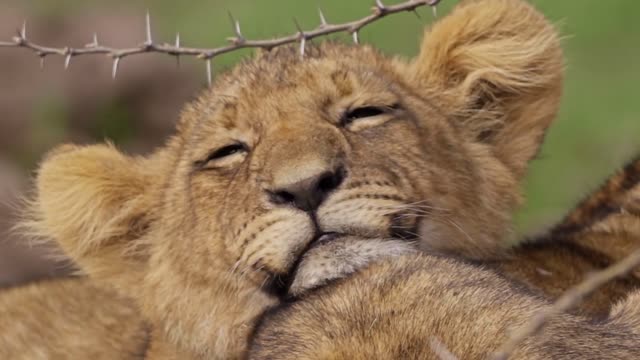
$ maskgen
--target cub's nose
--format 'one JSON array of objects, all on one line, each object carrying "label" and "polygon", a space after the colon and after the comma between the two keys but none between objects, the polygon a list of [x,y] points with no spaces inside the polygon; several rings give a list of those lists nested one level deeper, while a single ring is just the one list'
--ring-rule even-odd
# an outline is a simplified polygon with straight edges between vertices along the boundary
[{"label": "cub's nose", "polygon": [[345,176],[345,169],[342,167],[338,167],[331,171],[325,171],[270,191],[271,201],[277,204],[291,204],[304,211],[309,212],[315,211],[332,191],[339,187],[343,181]]}]

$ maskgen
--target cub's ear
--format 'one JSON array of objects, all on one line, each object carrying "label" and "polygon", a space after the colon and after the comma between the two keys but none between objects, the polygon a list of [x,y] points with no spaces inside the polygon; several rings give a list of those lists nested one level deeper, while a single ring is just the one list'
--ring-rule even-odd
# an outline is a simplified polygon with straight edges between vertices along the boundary
[{"label": "cub's ear", "polygon": [[84,272],[97,279],[107,281],[119,288],[128,289],[139,280],[146,262],[145,246],[141,242],[150,221],[152,205],[151,195],[152,179],[145,168],[145,159],[132,158],[124,155],[110,145],[96,145],[83,147],[64,145],[49,153],[38,171],[37,180],[37,195],[31,206],[31,214],[25,225],[38,234],[56,240],[67,255],[71,257]]},{"label": "cub's ear", "polygon": [[438,100],[444,112],[453,120],[461,124],[474,139],[493,146],[495,155],[512,170],[519,179],[524,174],[528,162],[536,155],[546,130],[556,115],[561,97],[564,63],[557,32],[541,13],[522,0],[467,0],[458,5],[452,12],[426,32],[419,55],[415,58],[409,68],[411,77],[419,82],[416,86],[427,91],[425,95]]}]

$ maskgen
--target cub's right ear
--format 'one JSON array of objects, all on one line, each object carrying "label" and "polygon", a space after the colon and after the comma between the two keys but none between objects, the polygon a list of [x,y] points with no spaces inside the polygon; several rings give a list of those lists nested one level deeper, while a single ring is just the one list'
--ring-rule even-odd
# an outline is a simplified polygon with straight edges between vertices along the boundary
[{"label": "cub's right ear", "polygon": [[541,13],[524,0],[466,0],[460,2],[451,13],[440,20],[426,33],[418,56],[414,59],[409,77],[426,96],[439,99],[443,111],[447,112],[448,117],[472,139],[490,147],[492,152],[512,171],[518,180],[522,179],[529,162],[537,153],[548,127],[555,117],[559,107],[563,83],[564,61],[557,30]]},{"label": "cub's right ear", "polygon": [[107,281],[120,288],[134,285],[140,278],[147,256],[140,240],[148,227],[153,206],[150,194],[152,180],[145,167],[146,159],[128,157],[109,145],[97,145],[82,147],[64,144],[48,154],[37,173],[37,195],[31,206],[28,217],[23,226],[41,236],[55,239],[64,251],[90,276]]}]

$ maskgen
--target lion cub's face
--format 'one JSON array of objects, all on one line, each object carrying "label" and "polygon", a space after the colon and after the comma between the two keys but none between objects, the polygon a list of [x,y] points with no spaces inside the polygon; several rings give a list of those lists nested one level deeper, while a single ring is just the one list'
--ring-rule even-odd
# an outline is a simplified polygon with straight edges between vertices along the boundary
[{"label": "lion cub's face", "polygon": [[[186,236],[206,245],[211,253],[224,258],[238,275],[247,276],[259,283],[276,278],[275,286],[281,287],[303,253],[325,234],[346,234],[366,237],[416,239],[421,221],[432,228],[468,227],[464,220],[455,215],[458,200],[466,196],[471,201],[478,196],[464,184],[473,173],[475,165],[460,155],[463,140],[449,124],[435,104],[414,94],[388,61],[370,49],[327,45],[312,52],[309,59],[299,60],[293,50],[281,50],[240,68],[185,111],[177,171],[171,175],[169,189],[171,202],[167,208],[166,223],[174,223]],[[401,242],[397,245],[404,249],[407,245]]]},{"label": "lion cub's face", "polygon": [[[457,103],[442,97],[437,86],[415,82],[406,65],[389,60],[370,48],[328,44],[312,50],[302,61],[293,49],[281,49],[237,68],[184,112],[179,136],[177,166],[171,169],[163,224],[173,224],[169,234],[177,233],[206,248],[212,257],[222,258],[232,275],[239,275],[276,290],[285,290],[293,280],[291,276],[302,256],[311,248],[336,234],[395,239],[389,243],[373,243],[345,246],[354,257],[366,250],[369,255],[360,265],[385,254],[399,254],[408,251],[409,245],[434,250],[451,250],[463,244],[470,256],[494,255],[507,230],[511,212],[518,201],[518,176],[489,144],[493,135],[490,129],[477,134],[467,131],[455,118],[459,109],[450,109]],[[328,261],[305,261],[304,274],[311,284],[294,280],[294,293],[357,269],[341,271],[332,257],[336,250],[326,246],[327,251],[315,250],[309,254]],[[182,241],[167,235],[165,241]]]}]

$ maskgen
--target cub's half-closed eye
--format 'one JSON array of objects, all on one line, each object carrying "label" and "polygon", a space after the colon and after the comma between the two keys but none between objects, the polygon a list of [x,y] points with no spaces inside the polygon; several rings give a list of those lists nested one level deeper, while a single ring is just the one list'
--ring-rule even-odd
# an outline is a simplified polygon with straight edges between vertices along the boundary
[{"label": "cub's half-closed eye", "polygon": [[350,109],[344,112],[340,120],[340,125],[353,131],[357,131],[362,129],[380,125],[389,120],[395,115],[397,114],[400,107],[397,103],[392,105],[378,106],[363,106]]},{"label": "cub's half-closed eye", "polygon": [[216,149],[209,153],[205,159],[195,161],[194,166],[199,169],[205,169],[213,167],[220,167],[228,165],[236,160],[238,160],[248,152],[248,147],[242,143],[236,143],[228,145]]}]

